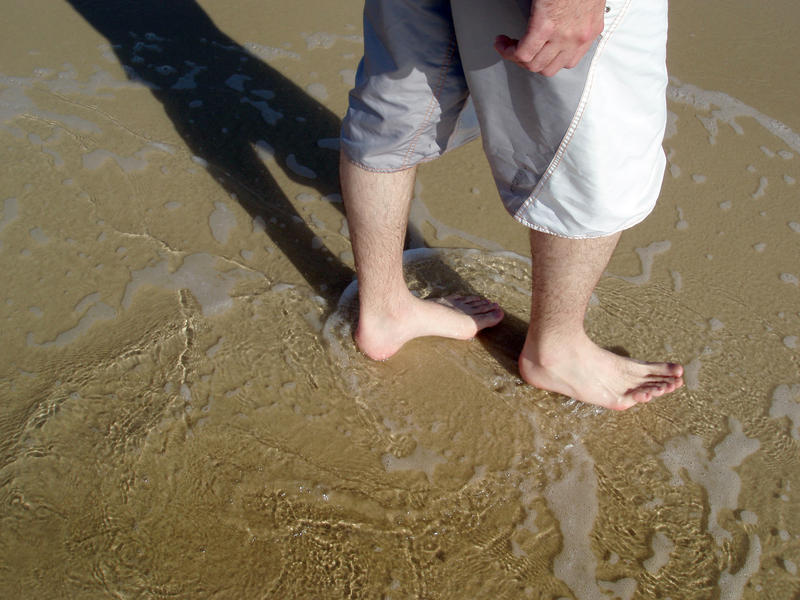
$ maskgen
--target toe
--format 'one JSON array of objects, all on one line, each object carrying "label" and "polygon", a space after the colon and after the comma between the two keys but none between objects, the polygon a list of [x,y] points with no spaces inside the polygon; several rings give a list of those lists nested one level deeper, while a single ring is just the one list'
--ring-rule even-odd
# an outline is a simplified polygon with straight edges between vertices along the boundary
[{"label": "toe", "polygon": [[464,304],[470,304],[484,299],[479,296],[474,295],[466,296],[456,294],[444,296],[444,299],[455,303]]},{"label": "toe", "polygon": [[482,314],[495,313],[502,313],[502,311],[497,303],[488,302],[484,305],[474,306],[473,309],[476,313]]}]

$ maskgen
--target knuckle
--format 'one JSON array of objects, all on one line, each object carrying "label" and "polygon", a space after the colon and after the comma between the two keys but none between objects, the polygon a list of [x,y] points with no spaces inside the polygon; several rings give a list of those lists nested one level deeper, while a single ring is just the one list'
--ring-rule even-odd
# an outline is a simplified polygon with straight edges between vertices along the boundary
[{"label": "knuckle", "polygon": [[516,61],[522,63],[527,63],[529,62],[534,58],[531,52],[523,48],[517,47],[512,54],[512,58]]}]

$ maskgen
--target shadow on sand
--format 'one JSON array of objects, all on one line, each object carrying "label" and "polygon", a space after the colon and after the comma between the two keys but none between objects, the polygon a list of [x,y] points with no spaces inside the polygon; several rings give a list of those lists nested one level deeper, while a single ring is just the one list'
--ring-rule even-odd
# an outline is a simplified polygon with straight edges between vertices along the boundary
[{"label": "shadow on sand", "polygon": [[[141,0],[135,1],[67,0],[82,17],[107,39],[130,78],[148,84],[154,97],[160,102],[190,151],[206,160],[211,173],[228,193],[234,195],[252,217],[262,216],[268,235],[315,291],[335,306],[342,291],[354,277],[354,272],[324,246],[312,251],[312,240],[316,237],[262,162],[255,148],[264,140],[273,150],[276,163],[290,179],[314,188],[322,196],[339,193],[337,152],[318,146],[318,139],[338,138],[341,122],[338,116],[218,28],[204,10],[193,0]],[[501,324],[482,334],[480,339],[503,366],[515,373],[517,356],[524,340],[525,322],[511,314]],[[474,294],[471,286],[442,263],[443,274],[461,293]],[[288,165],[290,155],[317,174],[313,179],[301,177]],[[406,237],[417,247],[424,244],[422,234],[411,229]],[[336,205],[343,213],[343,204]]]},{"label": "shadow on sand", "polygon": [[[355,274],[325,247],[311,251],[314,235],[258,156],[256,145],[265,141],[274,151],[275,162],[290,179],[312,187],[322,196],[339,192],[337,152],[317,146],[318,139],[339,137],[340,119],[303,90],[221,31],[194,0],[151,0],[125,1],[67,0],[109,42],[130,79],[144,81],[161,104],[190,151],[208,162],[208,169],[227,192],[235,196],[251,215],[264,218],[267,234],[317,292],[333,302]],[[299,176],[286,162],[290,155],[317,174],[313,179]]]}]

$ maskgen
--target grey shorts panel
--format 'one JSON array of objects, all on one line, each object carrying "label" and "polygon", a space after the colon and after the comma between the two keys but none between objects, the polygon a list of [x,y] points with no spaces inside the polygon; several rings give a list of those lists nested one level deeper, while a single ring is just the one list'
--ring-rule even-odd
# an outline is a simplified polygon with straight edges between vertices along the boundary
[{"label": "grey shorts panel", "polygon": [[400,170],[441,155],[451,146],[480,135],[474,122],[469,122],[472,131],[465,132],[459,127],[469,120],[461,118],[469,96],[455,38],[449,0],[367,0],[364,13],[365,54],[358,68],[355,88],[351,91],[348,111],[342,125],[342,149],[350,160],[371,170],[382,171]]},{"label": "grey shorts panel", "polygon": [[561,71],[555,78],[526,71],[515,64],[501,59],[494,48],[494,39],[499,32],[518,39],[524,35],[530,11],[530,0],[460,0],[453,3],[453,14],[463,66],[480,125],[484,148],[503,202],[507,210],[513,215],[520,209],[548,167],[568,129],[578,107],[596,45],[587,53],[575,68]]}]

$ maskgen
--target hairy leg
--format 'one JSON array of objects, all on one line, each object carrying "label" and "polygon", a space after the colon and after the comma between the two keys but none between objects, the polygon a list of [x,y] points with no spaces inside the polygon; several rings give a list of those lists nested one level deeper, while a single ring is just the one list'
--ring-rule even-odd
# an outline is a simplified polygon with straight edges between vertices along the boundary
[{"label": "hairy leg", "polygon": [[648,363],[622,357],[602,349],[589,339],[584,329],[584,317],[591,294],[608,262],[619,238],[619,234],[606,237],[579,240],[563,238],[531,230],[531,243],[533,278],[531,319],[527,336],[519,361],[520,374],[527,382],[537,387],[566,395],[590,404],[621,410],[672,391],[683,385],[681,365],[669,363]]},{"label": "hairy leg", "polygon": [[497,324],[504,316],[497,305],[482,298],[454,296],[438,300],[420,300],[410,293],[403,278],[402,251],[415,175],[415,168],[390,173],[375,173],[360,168],[342,156],[340,164],[341,183],[359,283],[359,321],[355,335],[357,346],[369,357],[378,360],[386,359],[399,350],[402,345],[413,338],[430,335],[462,339],[472,338],[481,329]]}]

